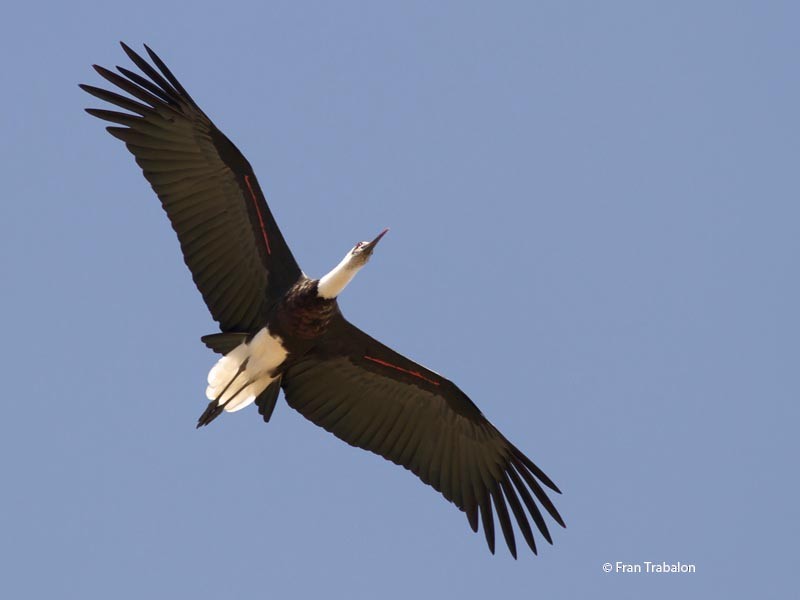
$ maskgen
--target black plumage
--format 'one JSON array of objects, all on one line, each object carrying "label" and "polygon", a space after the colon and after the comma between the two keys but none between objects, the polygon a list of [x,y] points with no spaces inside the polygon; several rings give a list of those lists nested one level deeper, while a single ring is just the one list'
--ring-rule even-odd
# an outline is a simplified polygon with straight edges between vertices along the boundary
[{"label": "black plumage", "polygon": [[[482,525],[490,550],[494,552],[494,514],[511,553],[517,557],[512,517],[533,553],[537,551],[529,517],[547,542],[553,542],[540,507],[561,527],[565,524],[543,488],[559,491],[553,482],[485,418],[478,408],[454,383],[393,351],[346,321],[335,300],[319,297],[318,282],[303,275],[274,220],[251,166],[229,139],[216,128],[157,55],[145,47],[155,67],[124,44],[123,49],[143,75],[118,66],[119,74],[95,65],[98,74],[132,98],[89,85],[80,85],[85,91],[127,112],[87,109],[90,114],[116,124],[106,129],[125,143],[161,201],[180,242],[186,264],[221,332],[202,337],[206,346],[225,355],[266,327],[283,341],[288,356],[275,370],[275,379],[256,399],[260,414],[269,422],[281,387],[289,405],[348,444],[369,450],[405,467],[464,511],[474,532]],[[210,423],[224,409],[212,400],[198,425]]]}]

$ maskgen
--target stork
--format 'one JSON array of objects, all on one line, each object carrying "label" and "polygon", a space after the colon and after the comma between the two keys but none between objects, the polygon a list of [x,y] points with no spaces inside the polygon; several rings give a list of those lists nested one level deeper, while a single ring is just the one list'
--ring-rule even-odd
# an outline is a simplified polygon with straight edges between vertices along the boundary
[{"label": "stork", "polygon": [[553,542],[540,505],[558,525],[566,525],[543,487],[561,493],[549,477],[492,425],[466,394],[445,377],[410,360],[366,334],[343,318],[336,299],[368,261],[387,229],[370,241],[357,243],[331,271],[317,280],[303,274],[275,221],[249,161],[209,119],[159,57],[145,45],[152,64],[123,43],[121,47],[142,74],[119,66],[116,72],[94,65],[98,74],[129,96],[81,83],[82,90],[127,112],[89,108],[89,114],[112,123],[106,130],[127,146],[160,200],[178,237],[186,265],[220,331],[200,339],[221,357],[208,374],[207,405],[196,426],[206,426],[224,412],[236,412],[255,402],[265,422],[269,421],[282,388],[286,402],[305,417],[351,445],[371,451],[411,471],[465,513],[472,531],[477,532],[481,523],[489,549],[495,553],[495,513],[511,555],[518,556],[511,513],[531,551],[538,552],[528,514],[546,541]]}]

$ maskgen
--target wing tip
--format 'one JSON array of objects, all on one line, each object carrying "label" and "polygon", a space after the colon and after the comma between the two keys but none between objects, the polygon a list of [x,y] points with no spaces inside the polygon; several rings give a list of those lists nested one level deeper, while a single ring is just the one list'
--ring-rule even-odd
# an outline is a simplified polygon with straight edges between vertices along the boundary
[{"label": "wing tip", "polygon": [[542,483],[550,489],[558,494],[562,494],[562,492],[554,482],[529,458],[518,448],[509,442],[512,452],[516,458],[520,460],[529,471]]}]

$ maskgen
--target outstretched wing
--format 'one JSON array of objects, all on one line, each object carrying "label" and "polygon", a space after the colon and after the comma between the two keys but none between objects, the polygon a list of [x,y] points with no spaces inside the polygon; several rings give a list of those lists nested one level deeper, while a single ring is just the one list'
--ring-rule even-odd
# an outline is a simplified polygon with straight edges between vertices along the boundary
[{"label": "outstretched wing", "polygon": [[529,547],[536,553],[534,537],[523,505],[545,539],[553,543],[537,501],[561,527],[565,524],[541,484],[559,493],[558,488],[540,469],[497,430],[463,392],[450,381],[402,356],[372,338],[339,316],[317,349],[289,367],[284,375],[283,386],[288,404],[309,419],[351,445],[371,451],[408,469],[465,512],[473,530],[477,532],[479,515],[489,548],[494,553],[494,511],[511,552],[516,558],[516,545],[509,509]]},{"label": "outstretched wing", "polygon": [[88,109],[89,114],[119,125],[106,128],[112,135],[125,143],[161,201],[180,242],[186,264],[214,319],[218,321],[222,331],[251,331],[265,323],[270,304],[301,276],[301,272],[272,216],[250,164],[229,139],[215,127],[157,55],[144,46],[158,70],[124,44],[124,50],[144,76],[118,66],[119,74],[95,65],[96,71],[109,82],[135,99],[89,85],[80,85],[85,91],[128,112]]}]

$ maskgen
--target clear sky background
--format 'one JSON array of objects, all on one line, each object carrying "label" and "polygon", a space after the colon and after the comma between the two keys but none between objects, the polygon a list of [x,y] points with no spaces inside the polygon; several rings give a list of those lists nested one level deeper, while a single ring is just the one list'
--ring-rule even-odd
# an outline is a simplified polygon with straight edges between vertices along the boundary
[{"label": "clear sky background", "polygon": [[[107,2],[17,3],[0,22],[2,197],[0,211],[3,417],[0,421],[0,596],[7,598],[626,598],[784,597],[796,587],[798,475],[800,183],[800,10],[794,2],[199,2],[180,4],[146,1],[116,5]],[[356,242],[392,227],[370,263],[340,301],[347,317],[386,343],[455,380],[501,430],[549,473],[565,493],[555,500],[568,525],[539,555],[512,560],[501,543],[494,558],[460,512],[401,468],[340,442],[280,402],[269,426],[250,408],[195,431],[213,355],[198,339],[216,329],[181,259],[177,241],[155,197],[124,147],[81,109],[100,104],[79,90],[77,83],[101,83],[89,65],[129,65],[116,41],[153,45],[204,109],[252,162],[284,234],[307,274],[321,276]],[[604,574],[606,561],[695,563],[693,575]]]}]

